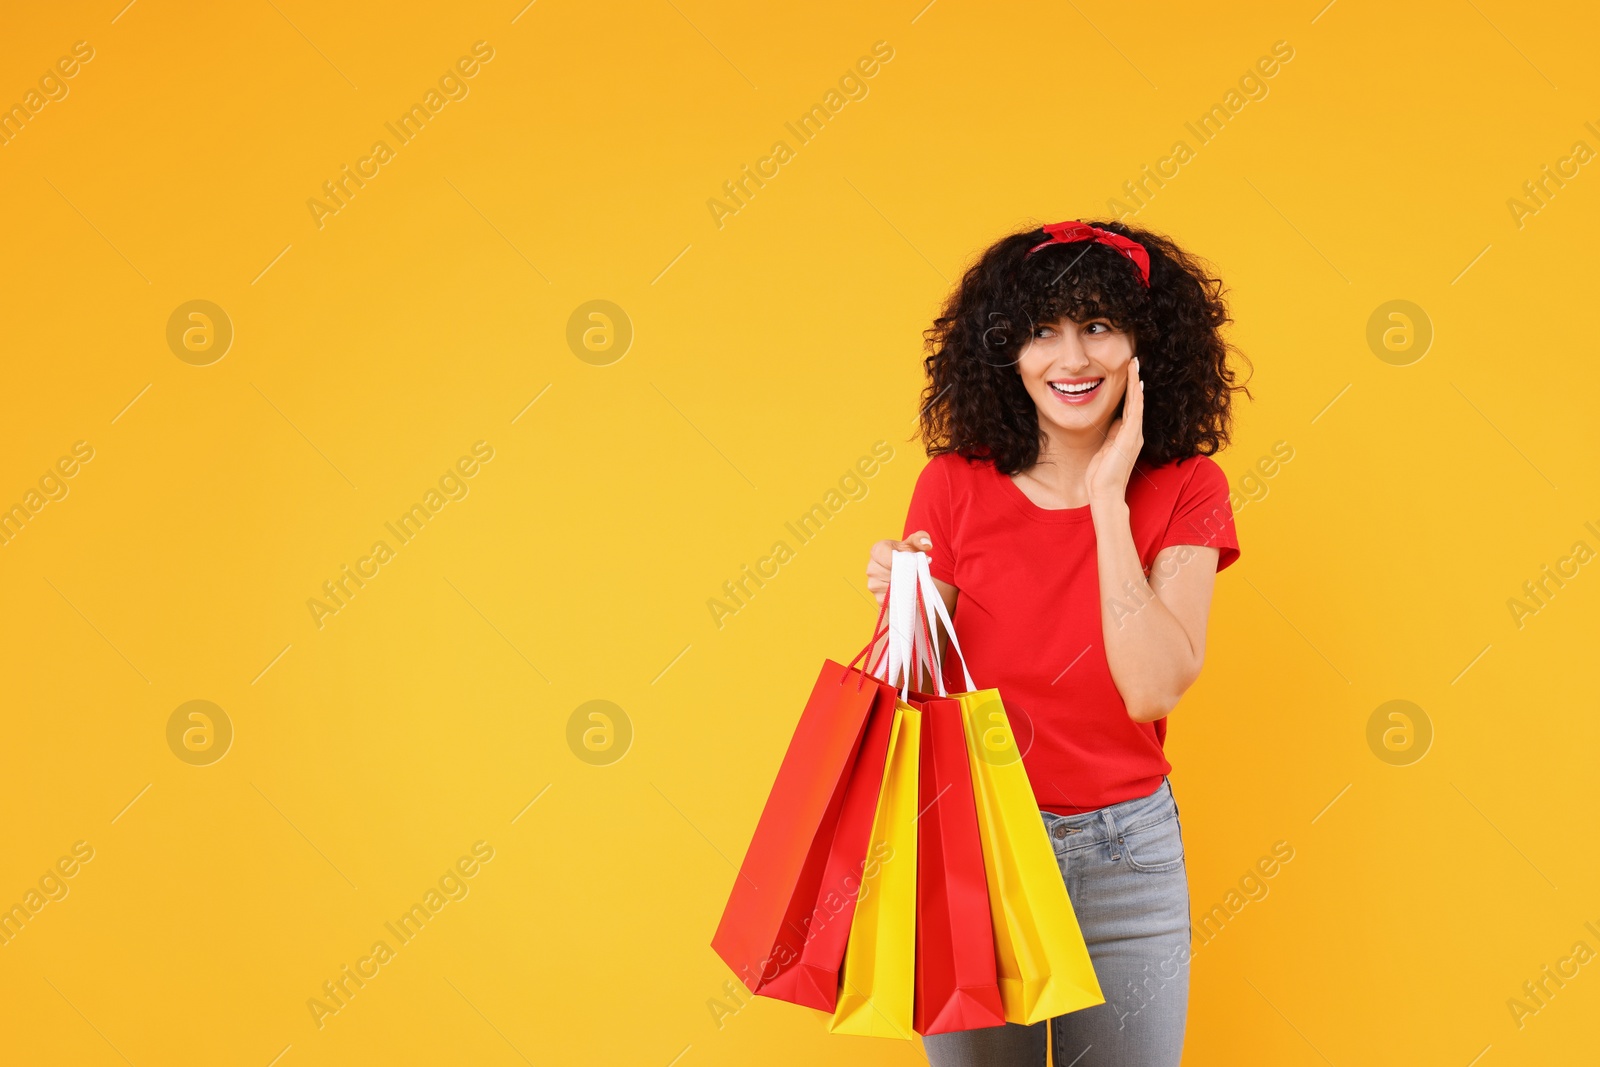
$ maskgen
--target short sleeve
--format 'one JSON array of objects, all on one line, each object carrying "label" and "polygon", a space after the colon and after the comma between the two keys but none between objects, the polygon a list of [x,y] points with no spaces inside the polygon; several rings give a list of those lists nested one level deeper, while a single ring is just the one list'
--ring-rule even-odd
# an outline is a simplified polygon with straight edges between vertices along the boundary
[{"label": "short sleeve", "polygon": [[905,540],[912,533],[925,530],[932,542],[929,565],[930,575],[954,586],[954,567],[956,547],[952,538],[952,496],[947,461],[942,455],[929,461],[919,475],[913,491],[901,539]]},{"label": "short sleeve", "polygon": [[1157,547],[1156,552],[1174,545],[1195,545],[1219,548],[1218,573],[1235,562],[1240,554],[1226,474],[1214,460],[1204,455],[1192,458],[1193,470],[1179,494],[1170,522]]}]

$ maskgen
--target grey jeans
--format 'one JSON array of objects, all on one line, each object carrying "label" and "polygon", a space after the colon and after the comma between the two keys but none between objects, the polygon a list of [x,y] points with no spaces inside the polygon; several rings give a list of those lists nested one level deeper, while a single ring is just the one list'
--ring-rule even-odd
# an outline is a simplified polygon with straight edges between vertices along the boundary
[{"label": "grey jeans", "polygon": [[1189,897],[1178,809],[1167,778],[1152,794],[1070,816],[1041,812],[1106,1002],[1029,1026],[1016,1024],[923,1037],[923,1045],[931,1067],[1044,1067],[1047,1041],[1053,1037],[1056,1067],[1178,1067],[1187,1014],[1191,931]]}]

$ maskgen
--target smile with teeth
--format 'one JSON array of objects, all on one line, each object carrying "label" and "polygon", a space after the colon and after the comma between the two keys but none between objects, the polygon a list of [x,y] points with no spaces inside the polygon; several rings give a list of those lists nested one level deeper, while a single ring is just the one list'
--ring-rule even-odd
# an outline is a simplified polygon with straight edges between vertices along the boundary
[{"label": "smile with teeth", "polygon": [[1071,403],[1081,403],[1089,399],[1103,382],[1103,377],[1092,381],[1076,383],[1070,383],[1052,381],[1048,383],[1052,390],[1065,401]]}]

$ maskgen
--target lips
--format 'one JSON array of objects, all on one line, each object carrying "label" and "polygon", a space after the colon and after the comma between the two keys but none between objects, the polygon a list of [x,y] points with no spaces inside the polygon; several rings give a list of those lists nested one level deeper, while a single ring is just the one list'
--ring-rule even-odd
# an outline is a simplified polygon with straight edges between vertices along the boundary
[{"label": "lips", "polygon": [[1100,378],[1078,382],[1051,382],[1047,383],[1055,397],[1063,403],[1080,405],[1091,402],[1096,396],[1105,379]]}]

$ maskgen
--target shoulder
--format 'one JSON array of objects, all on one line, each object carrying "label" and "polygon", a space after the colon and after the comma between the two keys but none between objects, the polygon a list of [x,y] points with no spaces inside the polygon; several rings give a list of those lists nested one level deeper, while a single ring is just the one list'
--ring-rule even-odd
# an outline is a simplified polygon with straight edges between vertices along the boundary
[{"label": "shoulder", "polygon": [[919,476],[919,480],[934,480],[953,487],[963,485],[985,476],[993,477],[994,471],[992,462],[981,457],[970,457],[954,451],[941,453],[930,458]]},{"label": "shoulder", "polygon": [[1197,454],[1160,465],[1146,465],[1141,461],[1141,469],[1151,484],[1163,490],[1181,494],[1184,490],[1215,491],[1227,492],[1228,478],[1221,466],[1210,456]]}]

